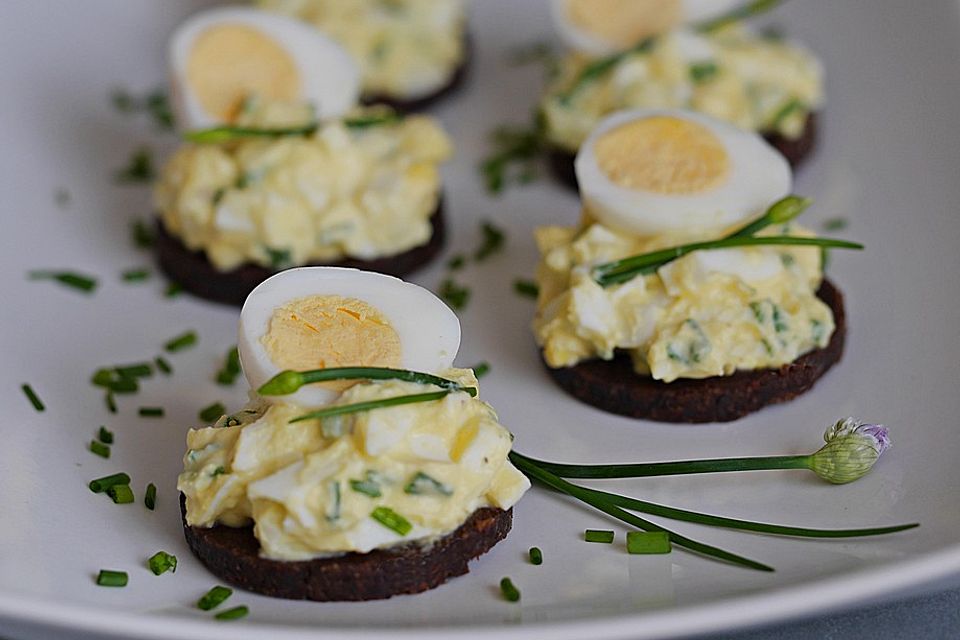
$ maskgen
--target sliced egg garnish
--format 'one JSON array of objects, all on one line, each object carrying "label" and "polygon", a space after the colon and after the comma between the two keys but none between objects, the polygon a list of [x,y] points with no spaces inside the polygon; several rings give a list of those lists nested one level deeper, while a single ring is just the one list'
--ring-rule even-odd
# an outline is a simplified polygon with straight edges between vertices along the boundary
[{"label": "sliced egg garnish", "polygon": [[679,110],[652,110],[642,109],[616,113],[601,122],[582,145],[575,162],[576,173],[585,209],[595,218],[612,229],[643,236],[671,233],[689,235],[721,230],[741,221],[747,221],[762,214],[770,204],[791,193],[792,175],[787,161],[760,136],[702,114]]},{"label": "sliced egg garnish", "polygon": [[[352,366],[388,367],[435,373],[451,366],[460,346],[460,326],[456,315],[440,300],[426,289],[391,276],[345,268],[329,267],[305,267],[283,271],[267,279],[251,292],[242,308],[239,325],[238,348],[243,371],[250,385],[256,389],[282,370],[306,370]],[[294,394],[279,397],[284,401],[311,407],[322,406],[334,400],[352,381],[306,385]]]},{"label": "sliced egg garnish", "polygon": [[290,18],[251,8],[227,7],[197,13],[177,28],[170,41],[168,53],[171,70],[173,103],[178,123],[185,129],[203,128],[233,122],[247,100],[256,97],[275,102],[306,102],[313,106],[318,117],[327,118],[341,115],[356,105],[360,95],[360,71],[348,53],[332,40],[308,25]]},{"label": "sliced egg garnish", "polygon": [[646,38],[674,29],[682,25],[700,22],[721,15],[739,4],[743,0],[552,0],[552,14],[557,32],[568,47],[592,55],[605,55],[624,50],[639,43]]}]

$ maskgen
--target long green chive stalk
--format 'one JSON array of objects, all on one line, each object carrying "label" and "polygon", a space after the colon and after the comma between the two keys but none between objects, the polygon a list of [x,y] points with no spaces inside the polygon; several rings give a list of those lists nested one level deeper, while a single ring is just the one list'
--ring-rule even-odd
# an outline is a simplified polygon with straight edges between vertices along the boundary
[{"label": "long green chive stalk", "polygon": [[319,126],[317,122],[298,127],[276,128],[263,128],[228,126],[221,126],[200,130],[186,132],[183,137],[188,141],[203,144],[212,144],[223,143],[248,138],[275,138],[293,136],[306,136],[315,133]]},{"label": "long green chive stalk", "polygon": [[588,65],[581,71],[567,90],[560,94],[559,98],[562,103],[566,104],[586,85],[609,72],[621,61],[628,56],[635,54],[648,52],[655,44],[656,36],[646,38],[628,49],[599,59]]},{"label": "long green chive stalk", "polygon": [[785,0],[755,0],[746,4],[736,8],[727,13],[720,16],[696,25],[695,29],[706,34],[717,30],[736,22],[754,17],[767,12],[779,6]]},{"label": "long green chive stalk", "polygon": [[342,380],[387,380],[391,379],[417,383],[434,385],[450,391],[463,391],[474,397],[477,393],[476,388],[462,386],[457,382],[431,374],[409,370],[379,367],[337,367],[304,371],[285,370],[273,377],[257,390],[260,395],[287,395],[295,392],[306,384]]},{"label": "long green chive stalk", "polygon": [[396,124],[404,120],[403,115],[395,112],[388,112],[385,113],[344,118],[343,123],[347,128],[355,130],[362,130],[374,127]]},{"label": "long green chive stalk", "polygon": [[762,563],[686,537],[632,514],[602,497],[594,495],[590,490],[568,482],[544,469],[511,452],[510,460],[518,469],[530,478],[577,499],[632,526],[645,531],[663,531],[669,534],[671,543],[697,553],[742,566],[762,571],[773,571],[772,567]]},{"label": "long green chive stalk", "polygon": [[291,419],[290,423],[356,413],[381,408],[439,400],[445,396],[456,391],[452,389],[446,389],[441,391],[407,395],[343,405],[337,405],[314,411]]},{"label": "long green chive stalk", "polygon": [[823,248],[864,249],[862,244],[831,238],[815,238],[788,236],[745,237],[738,236],[709,241],[691,243],[630,257],[596,266],[593,271],[595,281],[604,287],[628,281],[639,275],[649,275],[668,263],[676,259],[695,251],[745,246],[814,246]]}]

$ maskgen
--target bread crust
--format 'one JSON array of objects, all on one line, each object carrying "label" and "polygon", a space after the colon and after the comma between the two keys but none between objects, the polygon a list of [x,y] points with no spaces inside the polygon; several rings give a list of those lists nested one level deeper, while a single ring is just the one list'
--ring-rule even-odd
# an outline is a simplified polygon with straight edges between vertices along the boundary
[{"label": "bread crust", "polygon": [[348,553],[343,555],[306,561],[280,561],[260,558],[259,545],[251,527],[233,528],[220,525],[211,528],[191,527],[186,522],[185,498],[181,493],[180,503],[185,538],[193,553],[218,578],[243,589],[272,597],[319,601],[363,601],[389,598],[396,595],[417,593],[437,587],[451,578],[468,573],[468,562],[486,552],[507,535],[512,525],[512,509],[481,508],[474,512],[459,528],[428,546],[413,543],[386,549],[377,549],[367,553]]},{"label": "bread crust", "polygon": [[[797,169],[808,158],[814,147],[818,137],[819,117],[816,112],[812,112],[808,117],[800,137],[796,139],[787,138],[778,133],[767,133],[763,134],[764,139],[785,157],[793,169]],[[557,180],[571,189],[578,190],[578,185],[574,165],[576,154],[562,148],[554,147],[547,151],[547,161],[551,172]]]},{"label": "bread crust", "polygon": [[680,379],[667,383],[637,375],[627,354],[618,352],[612,360],[593,359],[567,368],[546,368],[550,375],[558,385],[575,398],[607,412],[653,421],[684,423],[724,422],[735,420],[771,404],[788,401],[809,390],[821,376],[841,359],[846,337],[846,320],[842,294],[830,281],[824,280],[817,294],[832,310],[836,327],[827,346],[807,353],[793,362],[774,369],[738,371],[731,375],[702,379]]},{"label": "bread crust", "polygon": [[[159,217],[156,223],[156,241],[155,246],[161,270],[173,281],[179,284],[188,292],[211,301],[232,305],[241,306],[250,292],[260,283],[276,272],[270,269],[250,262],[227,272],[218,270],[207,258],[203,251],[191,251],[176,237],[167,232]],[[397,254],[368,260],[358,259],[344,259],[331,262],[310,264],[327,266],[350,267],[401,277],[405,276],[429,262],[442,250],[446,237],[446,223],[442,199],[430,219],[432,234],[427,243]]]}]

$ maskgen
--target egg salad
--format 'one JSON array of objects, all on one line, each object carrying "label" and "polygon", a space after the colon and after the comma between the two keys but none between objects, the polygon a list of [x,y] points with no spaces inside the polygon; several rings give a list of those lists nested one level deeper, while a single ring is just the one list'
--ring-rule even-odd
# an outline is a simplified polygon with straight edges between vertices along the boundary
[{"label": "egg salad", "polygon": [[[537,272],[539,294],[533,330],[549,367],[567,367],[592,358],[611,359],[618,350],[629,353],[637,373],[662,381],[728,375],[738,370],[778,367],[828,343],[835,326],[830,308],[815,296],[822,279],[820,250],[816,247],[756,246],[694,251],[651,272],[608,287],[598,283],[593,269],[598,265],[680,244],[721,238],[762,215],[769,205],[790,193],[791,179],[788,163],[759,137],[724,122],[686,111],[640,111],[619,113],[601,123],[582,147],[575,164],[584,202],[581,224],[573,228],[552,226],[535,231],[541,259]],[[812,232],[792,222],[762,230],[758,235],[812,237]]]},{"label": "egg salad", "polygon": [[[650,39],[645,47],[620,48],[621,54],[605,58],[611,62],[600,71],[597,55],[577,49],[563,58],[540,103],[540,108],[548,141],[560,149],[575,152],[600,120],[616,111],[633,108],[684,108],[711,115],[744,129],[796,139],[801,135],[810,113],[817,110],[823,103],[823,71],[820,63],[807,49],[795,42],[757,35],[741,24],[734,24],[705,34],[682,26],[667,30]],[[589,4],[594,22],[602,20],[604,15],[592,0]],[[567,20],[575,20],[578,14],[568,13]],[[608,17],[614,21],[618,14],[612,13]]]},{"label": "egg salad", "polygon": [[[208,427],[190,430],[178,487],[185,497],[187,525],[198,527],[253,525],[263,557],[280,560],[302,560],[414,542],[427,544],[456,530],[480,507],[511,508],[530,486],[529,480],[508,461],[513,436],[500,424],[492,408],[479,399],[474,372],[450,366],[459,347],[459,323],[452,311],[428,291],[390,276],[344,268],[317,267],[286,270],[261,283],[249,296],[241,312],[238,344],[243,372],[256,391],[247,406]],[[338,373],[343,367],[364,368],[361,374],[272,393],[262,383],[293,367]],[[395,400],[432,393],[430,400],[399,404]],[[363,377],[385,372],[386,378]]]},{"label": "egg salad", "polygon": [[[451,155],[451,140],[433,119],[421,116],[397,117],[381,108],[356,108],[344,116],[321,121],[312,134],[271,137],[249,137],[216,144],[188,144],[179,149],[163,168],[153,199],[166,230],[177,237],[191,250],[202,250],[217,269],[227,272],[247,262],[274,269],[320,261],[333,261],[346,257],[365,259],[396,254],[426,243],[432,235],[431,217],[438,208],[441,189],[439,165]],[[312,108],[299,104],[250,99],[246,101],[234,124],[241,127],[263,128],[294,127],[316,122]]]},{"label": "egg salad", "polygon": [[337,41],[348,50],[362,70],[364,94],[404,99],[413,99],[433,93],[448,83],[465,58],[464,26],[465,16],[463,0],[294,0],[259,0],[260,7],[307,21]]}]

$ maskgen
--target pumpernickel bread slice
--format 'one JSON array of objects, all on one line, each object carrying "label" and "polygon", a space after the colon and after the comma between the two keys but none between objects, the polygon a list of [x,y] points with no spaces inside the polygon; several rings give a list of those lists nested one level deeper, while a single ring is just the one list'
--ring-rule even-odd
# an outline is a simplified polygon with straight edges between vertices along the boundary
[{"label": "pumpernickel bread slice", "polygon": [[[191,251],[178,238],[167,232],[159,218],[156,223],[157,235],[155,244],[160,268],[171,280],[181,285],[183,289],[195,295],[212,301],[239,306],[243,304],[248,294],[260,283],[276,271],[254,264],[246,264],[227,272],[219,271],[207,259],[203,251]],[[397,254],[368,260],[358,259],[345,259],[324,264],[328,266],[351,267],[401,277],[405,276],[432,260],[442,249],[446,236],[446,224],[442,200],[430,219],[432,234],[427,243]]]},{"label": "pumpernickel bread slice", "polygon": [[612,360],[595,359],[564,368],[547,368],[550,375],[563,389],[579,400],[608,412],[646,420],[683,423],[725,422],[737,419],[771,404],[790,400],[809,390],[820,377],[841,358],[846,338],[846,322],[842,294],[831,282],[824,280],[817,294],[832,310],[836,327],[827,346],[805,354],[793,362],[776,369],[737,371],[733,375],[701,379],[679,379],[667,384],[635,373],[628,355],[619,352]]},{"label": "pumpernickel bread slice", "polygon": [[217,577],[243,589],[272,597],[320,601],[363,601],[389,598],[395,595],[419,593],[439,586],[451,578],[468,573],[468,562],[486,552],[506,536],[512,526],[512,509],[479,508],[459,528],[428,546],[412,543],[388,549],[377,549],[365,554],[355,553],[307,561],[280,561],[260,558],[260,547],[251,527],[235,528],[220,526],[209,528],[192,527],[186,524],[185,498],[181,493],[181,510],[186,541],[195,555]]},{"label": "pumpernickel bread slice", "polygon": [[[764,139],[787,159],[793,170],[803,163],[812,151],[818,135],[818,113],[811,113],[808,117],[801,135],[795,139],[787,138],[778,133],[767,133],[763,135]],[[578,184],[575,172],[574,165],[576,154],[564,149],[554,147],[547,152],[547,161],[551,172],[558,181],[574,190],[578,190]]]}]

